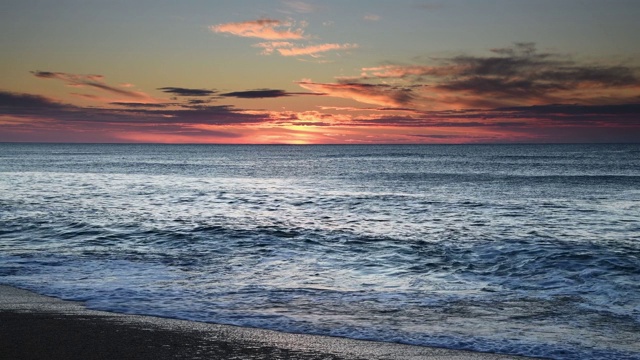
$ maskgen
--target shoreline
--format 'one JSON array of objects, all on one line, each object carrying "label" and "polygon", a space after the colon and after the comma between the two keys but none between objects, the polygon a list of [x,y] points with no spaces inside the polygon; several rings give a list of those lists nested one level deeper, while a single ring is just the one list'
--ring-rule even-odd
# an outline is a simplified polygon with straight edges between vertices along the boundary
[{"label": "shoreline", "polygon": [[5,359],[144,359],[317,359],[350,360],[362,359],[373,360],[427,359],[434,360],[479,360],[532,359],[523,357],[380,342],[314,335],[285,333],[276,331],[139,315],[132,315],[90,310],[78,302],[66,301],[10,286],[0,285],[0,358]]}]

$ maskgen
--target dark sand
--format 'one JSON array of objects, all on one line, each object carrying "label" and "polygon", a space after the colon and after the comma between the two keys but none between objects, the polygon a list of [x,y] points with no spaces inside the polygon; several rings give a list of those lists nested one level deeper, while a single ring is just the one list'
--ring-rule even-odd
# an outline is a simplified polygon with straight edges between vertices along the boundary
[{"label": "dark sand", "polygon": [[321,336],[291,334],[272,331],[144,316],[128,315],[89,310],[80,303],[65,301],[6,286],[0,285],[0,360],[41,359],[89,360],[96,359],[320,359],[326,360],[349,359],[386,360],[405,359],[457,360],[468,359],[480,360],[497,359],[525,359],[518,357],[356,340]]}]

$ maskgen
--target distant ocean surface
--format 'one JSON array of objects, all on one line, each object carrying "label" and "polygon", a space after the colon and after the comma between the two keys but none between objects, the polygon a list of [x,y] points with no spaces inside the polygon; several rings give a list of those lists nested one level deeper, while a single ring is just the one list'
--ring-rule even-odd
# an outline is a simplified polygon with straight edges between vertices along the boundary
[{"label": "distant ocean surface", "polygon": [[561,359],[640,359],[640,145],[544,145],[328,146],[128,145],[0,144],[0,282],[71,300],[85,301],[89,308],[315,334]]}]

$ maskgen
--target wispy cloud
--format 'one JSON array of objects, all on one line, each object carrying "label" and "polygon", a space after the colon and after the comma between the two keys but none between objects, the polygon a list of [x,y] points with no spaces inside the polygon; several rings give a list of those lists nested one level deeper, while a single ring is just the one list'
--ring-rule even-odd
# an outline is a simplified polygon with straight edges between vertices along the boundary
[{"label": "wispy cloud", "polygon": [[310,45],[308,46],[296,47],[278,48],[277,51],[283,56],[290,56],[309,55],[313,56],[317,54],[333,50],[338,50],[353,49],[359,46],[356,44],[347,44],[326,43],[328,44]]},{"label": "wispy cloud", "polygon": [[210,96],[216,93],[216,91],[207,89],[196,89],[176,87],[163,87],[157,89],[167,93],[172,94],[176,96],[184,96],[193,97],[206,96]]},{"label": "wispy cloud", "polygon": [[412,89],[407,87],[399,87],[386,84],[367,84],[351,82],[331,83],[318,83],[310,81],[301,81],[296,83],[301,87],[314,92],[328,95],[329,96],[352,99],[359,102],[384,106],[399,107],[411,103],[413,96]]},{"label": "wispy cloud", "polygon": [[277,49],[282,48],[290,48],[296,46],[295,44],[291,42],[279,41],[272,41],[268,42],[263,42],[252,45],[255,47],[262,48],[263,50],[261,53],[264,55],[270,55],[274,53]]},{"label": "wispy cloud", "polygon": [[143,100],[146,102],[153,103],[160,101],[143,92],[128,90],[124,86],[120,87],[107,84],[104,80],[104,76],[92,74],[75,74],[60,72],[38,71],[32,71],[31,73],[38,78],[47,79],[56,79],[64,82],[69,86],[79,88],[88,88],[105,92],[114,95],[124,97],[124,99]]},{"label": "wispy cloud", "polygon": [[262,55],[270,55],[276,52],[283,56],[300,56],[307,55],[315,57],[318,57],[320,53],[336,50],[343,50],[354,49],[358,47],[358,44],[343,43],[345,44],[332,43],[309,45],[298,45],[291,42],[274,41],[270,42],[263,42],[252,45],[255,47],[263,48]]},{"label": "wispy cloud", "polygon": [[294,28],[293,22],[284,22],[277,20],[265,18],[257,20],[241,22],[228,23],[210,26],[210,30],[217,33],[225,33],[237,36],[257,38],[268,40],[280,40],[301,39],[306,38],[302,28]]},{"label": "wispy cloud", "polygon": [[379,21],[381,18],[382,17],[376,14],[365,14],[363,18],[368,21]]},{"label": "wispy cloud", "polygon": [[300,23],[300,27],[296,28],[293,22],[282,22],[278,20],[270,19],[260,19],[260,20],[231,23],[210,26],[211,30],[217,33],[226,33],[238,36],[264,39],[269,41],[257,43],[252,46],[262,48],[261,55],[271,55],[275,53],[288,57],[295,56],[304,56],[321,57],[319,54],[337,50],[355,49],[359,45],[351,43],[327,43],[315,44],[308,42],[311,37],[304,34],[303,29],[306,25],[305,21]]},{"label": "wispy cloud", "polygon": [[304,1],[294,0],[283,0],[282,2],[288,10],[298,13],[310,13],[314,12],[318,10],[318,7],[314,5]]}]

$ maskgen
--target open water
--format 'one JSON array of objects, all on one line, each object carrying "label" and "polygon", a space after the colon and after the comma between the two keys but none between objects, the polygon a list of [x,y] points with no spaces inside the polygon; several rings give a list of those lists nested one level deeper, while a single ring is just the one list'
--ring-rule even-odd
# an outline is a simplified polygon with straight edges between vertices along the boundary
[{"label": "open water", "polygon": [[591,145],[275,146],[4,144],[0,144],[0,282],[71,300],[85,301],[90,308],[316,334],[562,359],[640,359],[640,145]]}]

